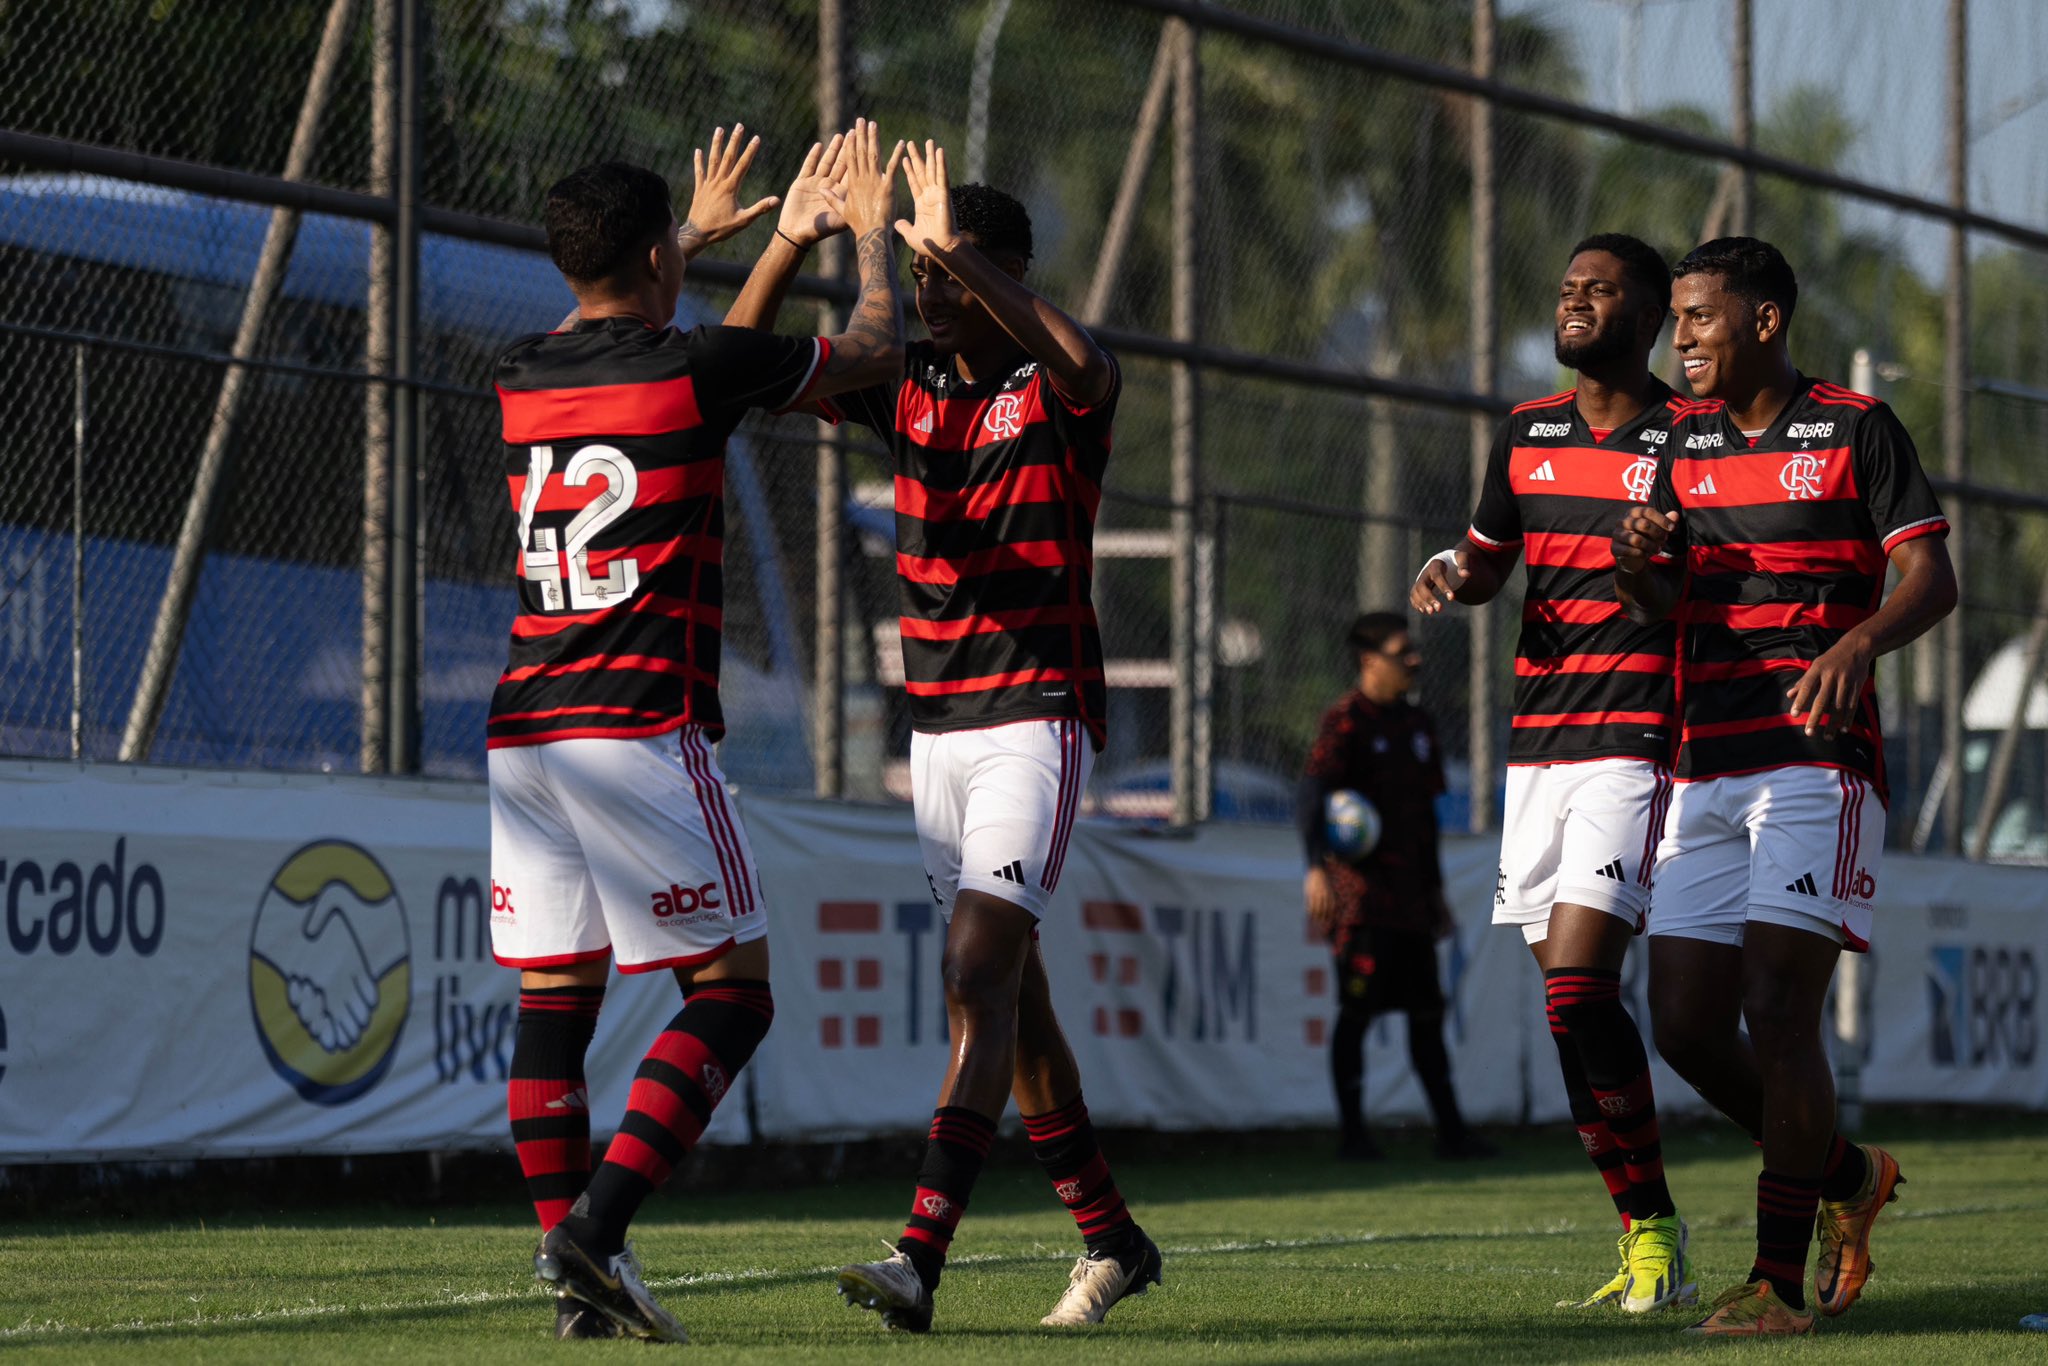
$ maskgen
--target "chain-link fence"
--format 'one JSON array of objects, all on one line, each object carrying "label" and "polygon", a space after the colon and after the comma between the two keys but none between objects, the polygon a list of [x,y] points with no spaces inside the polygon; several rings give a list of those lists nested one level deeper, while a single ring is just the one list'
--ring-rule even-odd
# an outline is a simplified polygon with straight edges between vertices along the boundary
[{"label": "chain-link fence", "polygon": [[[2048,488],[2048,10],[2027,0],[1394,0],[1363,6],[1312,0],[992,0],[938,7],[890,0],[47,0],[0,9],[0,353],[9,477],[0,491],[0,753],[282,768],[480,773],[484,708],[504,655],[513,550],[488,365],[508,337],[554,324],[569,305],[532,228],[546,185],[574,166],[613,156],[687,175],[688,148],[736,120],[765,140],[754,189],[774,193],[823,124],[869,113],[890,133],[943,140],[962,175],[1010,187],[1034,213],[1034,284],[1096,325],[1125,362],[1126,384],[1102,521],[1097,584],[1114,694],[1097,801],[1132,815],[1280,816],[1319,710],[1346,684],[1342,629],[1359,607],[1398,604],[1419,561],[1459,535],[1472,502],[1474,437],[1511,402],[1565,386],[1549,348],[1552,291],[1572,241],[1593,230],[1633,231],[1674,256],[1702,238],[1745,229],[1781,244],[1802,281],[1795,354],[1804,370],[1884,394],[1904,418],[1957,521],[1965,600],[1952,625],[1882,666],[1898,842],[2048,856],[2048,688],[2040,684]],[[900,797],[907,725],[895,649],[887,468],[857,433],[827,457],[811,421],[773,418],[743,427],[729,465],[725,767],[745,784]],[[1425,700],[1437,711],[1464,809],[1487,822],[1503,753],[1517,597],[1425,626]],[[763,229],[699,262],[686,316],[718,318]],[[844,297],[828,271],[800,282],[782,327],[817,327],[821,300]]]}]

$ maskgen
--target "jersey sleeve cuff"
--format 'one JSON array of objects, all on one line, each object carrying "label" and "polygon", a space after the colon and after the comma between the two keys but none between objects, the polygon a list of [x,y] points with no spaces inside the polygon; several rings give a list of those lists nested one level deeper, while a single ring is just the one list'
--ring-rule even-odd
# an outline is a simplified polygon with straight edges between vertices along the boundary
[{"label": "jersey sleeve cuff", "polygon": [[1494,551],[1504,550],[1522,543],[1522,538],[1518,537],[1499,539],[1487,535],[1474,527],[1469,527],[1466,536],[1476,544],[1486,549]]},{"label": "jersey sleeve cuff", "polygon": [[1951,528],[1945,516],[1935,516],[1908,523],[1889,532],[1882,540],[1882,548],[1887,554],[1898,545],[1928,535],[1947,535]]},{"label": "jersey sleeve cuff", "polygon": [[[783,406],[775,410],[775,416],[786,414],[802,406],[808,401],[816,401],[821,408],[828,407],[826,399],[812,400],[810,392],[822,374],[832,350],[831,342],[822,336],[814,339],[814,353],[811,364],[798,385],[792,398]],[[839,419],[836,410],[831,410],[830,420],[836,424]]]}]

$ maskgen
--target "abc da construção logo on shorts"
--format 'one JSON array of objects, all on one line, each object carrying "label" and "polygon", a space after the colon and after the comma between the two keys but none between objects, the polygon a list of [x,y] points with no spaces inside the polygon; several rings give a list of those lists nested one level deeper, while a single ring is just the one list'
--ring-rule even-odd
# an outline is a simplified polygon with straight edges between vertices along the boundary
[{"label": "abc da constru\u00e7\u00e3o logo on shorts", "polygon": [[390,1066],[411,1005],[410,940],[403,907],[388,873],[366,849],[341,840],[323,840],[306,845],[289,856],[273,876],[258,905],[249,947],[250,1002],[257,1035],[271,1067],[306,1101],[332,1106],[349,1102],[376,1086]]}]

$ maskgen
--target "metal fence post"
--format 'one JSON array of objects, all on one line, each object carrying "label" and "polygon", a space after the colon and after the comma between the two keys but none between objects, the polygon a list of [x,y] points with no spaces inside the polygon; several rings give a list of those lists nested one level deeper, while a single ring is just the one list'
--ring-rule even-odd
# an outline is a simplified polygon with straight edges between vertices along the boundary
[{"label": "metal fence post", "polygon": [[73,485],[72,533],[72,704],[70,728],[70,750],[73,761],[82,761],[84,757],[84,628],[85,460],[88,426],[87,349],[83,343],[74,344]]},{"label": "metal fence post", "polygon": [[[230,364],[224,373],[198,463],[119,750],[121,762],[141,762],[148,758],[169,692],[206,549],[205,543],[215,507],[215,496],[226,468],[232,436],[250,376],[245,366]],[[320,126],[345,43],[353,0],[333,0],[304,94],[283,174],[285,180],[304,180],[310,170]],[[272,213],[231,353],[237,361],[251,357],[291,256],[301,217],[296,209],[278,208]]]},{"label": "metal fence post", "polygon": [[[366,773],[384,772],[388,763],[388,667],[391,647],[390,580],[390,464],[392,433],[392,390],[388,380],[392,370],[396,256],[392,229],[384,223],[371,223],[366,308],[365,367],[373,377],[364,386],[364,428],[361,569],[361,612],[359,768]],[[397,85],[397,0],[374,0],[372,11],[372,86],[368,192],[395,201],[395,155],[399,119]]]},{"label": "metal fence post", "polygon": [[[1733,87],[1731,130],[1733,141],[1746,152],[1754,146],[1753,22],[1752,0],[1734,0],[1732,65]],[[1735,168],[1734,193],[1730,230],[1734,235],[1751,235],[1754,225],[1755,172],[1751,166],[1745,164]]]},{"label": "metal fence post", "polygon": [[[816,610],[813,671],[814,792],[820,797],[838,797],[844,793],[845,652],[844,629],[846,610],[844,580],[846,470],[844,441],[836,429],[822,422],[816,449]],[[845,128],[847,82],[845,0],[819,0],[817,94],[818,138],[823,142]],[[829,280],[844,281],[849,259],[838,236],[821,245],[820,270]],[[822,335],[838,331],[840,310],[828,301],[818,305],[818,329]]]},{"label": "metal fence post", "polygon": [[[1963,697],[1966,685],[1967,535],[1965,510],[1959,499],[1946,510],[1952,526],[1948,545],[1962,593],[1955,610],[1943,624],[1942,692],[1942,755],[1949,779],[1943,795],[1943,840],[1949,853],[1963,853],[1967,777],[1964,766]],[[1970,287],[1967,231],[1962,221],[1951,220],[1948,234],[1943,423],[1944,473],[1959,482],[1967,477]],[[1948,111],[1949,199],[1956,210],[1968,209],[1967,151],[1969,138],[1967,89],[1968,69],[1967,32],[1968,0],[1948,0]]]},{"label": "metal fence post", "polygon": [[418,688],[421,649],[420,392],[410,383],[417,375],[419,344],[420,226],[419,203],[423,107],[420,80],[421,47],[424,40],[421,0],[398,0],[397,67],[396,227],[394,240],[389,528],[387,771],[402,774],[417,771],[420,758]]},{"label": "metal fence post", "polygon": [[[1492,394],[1497,382],[1497,333],[1496,314],[1498,217],[1495,110],[1490,98],[1474,97],[1471,135],[1472,201],[1470,328],[1471,387],[1482,394]],[[1491,604],[1469,610],[1468,755],[1470,778],[1470,828],[1475,831],[1490,829],[1494,821],[1494,622]],[[1473,73],[1485,80],[1494,75],[1496,47],[1496,9],[1494,0],[1473,0]],[[1482,483],[1491,448],[1491,421],[1486,413],[1474,412],[1468,420],[1471,487],[1475,495]]]},{"label": "metal fence post", "polygon": [[[1171,376],[1172,619],[1171,790],[1174,823],[1189,824],[1198,819],[1208,799],[1196,789],[1205,767],[1197,758],[1197,522],[1203,485],[1200,457],[1202,377],[1198,366],[1185,358],[1173,361]],[[1176,342],[1193,343],[1200,337],[1199,246],[1202,229],[1198,185],[1201,126],[1199,35],[1192,22],[1175,19],[1179,50],[1174,112],[1175,130],[1172,176],[1172,216],[1176,226],[1172,256],[1171,335]]]}]

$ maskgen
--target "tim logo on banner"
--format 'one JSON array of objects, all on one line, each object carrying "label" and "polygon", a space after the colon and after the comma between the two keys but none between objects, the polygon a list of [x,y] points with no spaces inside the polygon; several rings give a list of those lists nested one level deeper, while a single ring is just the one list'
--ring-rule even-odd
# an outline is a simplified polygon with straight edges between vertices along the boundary
[{"label": "tim logo on banner", "polygon": [[1931,945],[1927,978],[1932,1062],[1945,1067],[2026,1066],[2034,1061],[2038,1040],[2038,973],[2032,949],[2003,946]]}]

